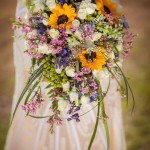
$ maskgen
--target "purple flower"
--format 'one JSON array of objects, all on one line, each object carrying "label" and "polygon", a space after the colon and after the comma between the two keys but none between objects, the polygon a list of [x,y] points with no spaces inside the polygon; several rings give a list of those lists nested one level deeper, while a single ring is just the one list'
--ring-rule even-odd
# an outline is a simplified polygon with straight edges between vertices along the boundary
[{"label": "purple flower", "polygon": [[76,120],[76,122],[79,122],[80,121],[79,116],[78,112],[77,114],[76,112],[75,114],[71,116],[71,118]]},{"label": "purple flower", "polygon": [[37,17],[36,22],[38,24],[42,23],[42,21],[40,17]]},{"label": "purple flower", "polygon": [[61,58],[63,57],[58,57],[55,62],[57,70],[59,68],[63,68],[67,66],[68,66],[69,62],[69,57]]},{"label": "purple flower", "polygon": [[62,68],[68,66],[69,62],[69,58],[71,54],[71,51],[68,49],[66,48],[62,50],[58,55],[58,57],[55,62],[56,66],[56,68]]},{"label": "purple flower", "polygon": [[38,30],[38,34],[44,34],[45,30],[43,27],[40,27]]},{"label": "purple flower", "polygon": [[98,96],[97,92],[96,94],[92,95],[90,98],[90,102],[96,101],[96,100]]}]

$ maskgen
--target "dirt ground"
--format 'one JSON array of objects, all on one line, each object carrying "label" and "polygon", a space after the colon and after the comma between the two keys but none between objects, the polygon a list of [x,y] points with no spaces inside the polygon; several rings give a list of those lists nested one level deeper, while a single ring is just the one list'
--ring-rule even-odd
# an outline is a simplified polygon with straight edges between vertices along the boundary
[{"label": "dirt ground", "polygon": [[[127,145],[127,150],[149,150],[150,148],[150,87],[149,85],[150,81],[150,77],[149,79],[150,73],[149,67],[150,61],[150,28],[150,0],[122,0],[121,4],[130,24],[130,28],[136,33],[139,33],[139,35],[136,39],[135,46],[132,51],[129,58],[125,61],[124,66],[124,70],[126,74],[130,77],[130,82],[135,95],[136,102],[136,106],[133,114],[130,116],[130,109],[124,108],[124,122],[125,130]],[[13,95],[15,74],[13,62],[13,47],[12,49],[13,39],[10,37],[13,35],[13,31],[11,29],[11,23],[9,18],[14,17],[15,13],[16,1],[12,0],[1,0],[0,5],[0,12],[1,10],[0,17],[0,67],[1,71],[0,76],[0,150],[3,150],[4,145],[7,132],[9,119],[11,110],[12,97]]]}]

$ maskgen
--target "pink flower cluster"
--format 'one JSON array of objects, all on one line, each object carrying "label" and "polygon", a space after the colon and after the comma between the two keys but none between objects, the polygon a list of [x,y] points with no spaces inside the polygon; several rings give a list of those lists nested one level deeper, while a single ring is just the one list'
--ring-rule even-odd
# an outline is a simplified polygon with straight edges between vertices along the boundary
[{"label": "pink flower cluster", "polygon": [[62,39],[52,39],[50,43],[50,49],[55,53],[53,54],[57,54],[61,52],[63,48],[65,43],[65,39],[60,40]]},{"label": "pink flower cluster", "polygon": [[98,86],[94,80],[90,85],[91,88],[92,86],[94,90],[97,90],[98,88]]},{"label": "pink flower cluster", "polygon": [[81,37],[86,40],[92,40],[93,38],[94,33],[94,29],[89,25],[86,25],[82,28],[85,28],[79,32],[81,32]]},{"label": "pink flower cluster", "polygon": [[124,56],[125,58],[128,57],[130,51],[134,43],[135,35],[134,33],[128,31],[124,34],[123,38],[123,42],[124,52]]},{"label": "pink flower cluster", "polygon": [[89,88],[87,87],[83,87],[82,90],[82,94],[88,94],[89,92]]},{"label": "pink flower cluster", "polygon": [[25,104],[27,105],[23,105],[21,106],[23,111],[24,109],[27,113],[28,112],[32,114],[35,114],[36,113],[36,109],[42,105],[42,101],[32,100],[34,101],[30,101],[32,102]]},{"label": "pink flower cluster", "polygon": [[59,116],[58,118],[58,116],[54,114],[54,115],[47,120],[47,123],[51,125],[55,124],[58,125],[62,125],[62,120],[61,120]]},{"label": "pink flower cluster", "polygon": [[81,72],[76,72],[74,75],[74,79],[78,81],[79,83],[79,81],[83,81],[84,79],[84,75],[90,74],[91,72],[91,70],[87,68],[83,67],[81,70]]}]

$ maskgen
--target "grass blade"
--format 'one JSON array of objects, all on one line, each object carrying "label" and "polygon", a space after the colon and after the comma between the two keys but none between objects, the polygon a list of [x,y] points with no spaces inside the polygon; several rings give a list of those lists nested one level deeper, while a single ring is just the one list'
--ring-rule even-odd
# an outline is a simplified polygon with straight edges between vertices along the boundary
[{"label": "grass blade", "polygon": [[36,81],[32,88],[28,94],[25,100],[24,105],[26,105],[28,100],[30,97],[34,89],[36,88],[40,81]]},{"label": "grass blade", "polygon": [[36,74],[34,73],[33,72],[34,76],[33,75],[31,79],[30,77],[30,80],[25,87],[22,92],[18,100],[15,108],[13,113],[11,121],[9,127],[10,128],[14,118],[15,114],[20,103],[23,97],[30,86],[33,82],[42,72],[44,68],[43,67],[44,66],[39,67],[36,71]]},{"label": "grass blade", "polygon": [[100,101],[99,99],[98,104],[97,117],[94,129],[90,142],[88,148],[88,150],[90,150],[93,142],[95,138],[98,125],[99,121],[100,107]]},{"label": "grass blade", "polygon": [[107,150],[109,150],[110,140],[109,132],[107,120],[105,119],[104,118],[103,122],[105,129],[106,136],[107,142]]},{"label": "grass blade", "polygon": [[51,116],[37,116],[29,115],[30,117],[38,119],[42,119],[50,117]]},{"label": "grass blade", "polygon": [[129,83],[121,68],[119,67],[117,63],[116,64],[118,67],[125,81],[127,87],[127,91],[129,87],[129,89],[132,97],[133,104],[132,108],[132,112],[133,112],[135,105],[135,100],[133,92]]}]

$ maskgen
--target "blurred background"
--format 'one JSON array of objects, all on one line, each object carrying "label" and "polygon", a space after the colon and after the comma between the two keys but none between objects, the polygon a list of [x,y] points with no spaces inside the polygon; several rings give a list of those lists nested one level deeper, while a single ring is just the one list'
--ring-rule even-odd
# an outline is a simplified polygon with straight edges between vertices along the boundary
[{"label": "blurred background", "polygon": [[[127,150],[150,150],[150,85],[150,71],[149,67],[150,63],[150,0],[121,0],[122,10],[126,15],[132,31],[139,34],[135,41],[135,45],[131,52],[129,57],[124,63],[124,71],[128,78],[130,77],[129,81],[133,90],[135,97],[136,102],[136,106],[132,115],[130,108],[123,107],[123,112],[124,116],[123,119],[125,130],[126,140],[127,146]],[[3,150],[7,133],[10,116],[11,110],[12,99],[14,90],[15,78],[15,73],[13,61],[13,37],[12,39],[13,32],[11,29],[11,23],[10,18],[15,16],[16,1],[12,0],[6,1],[8,0],[1,0],[0,3],[0,64],[0,70],[1,68],[0,77],[0,150]]]}]

